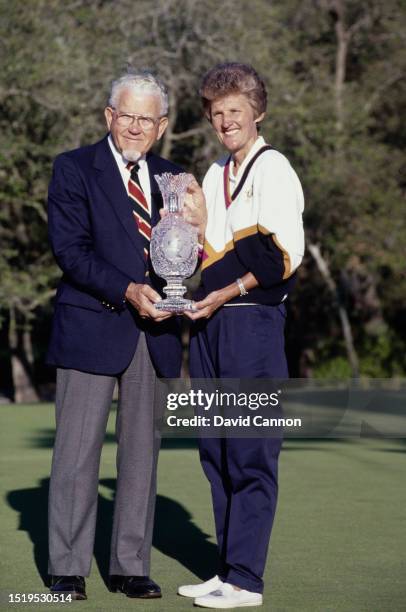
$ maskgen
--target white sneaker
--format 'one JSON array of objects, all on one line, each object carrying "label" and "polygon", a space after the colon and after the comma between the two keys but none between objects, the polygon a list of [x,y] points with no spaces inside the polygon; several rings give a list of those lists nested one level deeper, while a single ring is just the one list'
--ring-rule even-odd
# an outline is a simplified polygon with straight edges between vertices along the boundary
[{"label": "white sneaker", "polygon": [[194,605],[207,608],[228,609],[240,607],[250,607],[262,605],[263,601],[262,594],[252,592],[245,590],[235,590],[231,584],[223,583],[219,588],[204,596],[197,597],[194,601]]},{"label": "white sneaker", "polygon": [[178,594],[185,597],[196,598],[210,593],[220,587],[223,583],[217,575],[212,578],[202,583],[194,585],[186,585],[178,587]]}]

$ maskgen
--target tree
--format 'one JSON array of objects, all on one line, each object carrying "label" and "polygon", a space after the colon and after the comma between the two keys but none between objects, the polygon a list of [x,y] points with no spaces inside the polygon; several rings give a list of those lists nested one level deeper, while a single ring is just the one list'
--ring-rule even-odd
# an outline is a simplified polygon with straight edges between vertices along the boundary
[{"label": "tree", "polygon": [[202,115],[197,92],[202,74],[218,61],[237,60],[252,63],[265,78],[269,92],[269,112],[261,129],[266,139],[288,156],[304,184],[306,199],[306,233],[311,248],[300,271],[299,290],[292,300],[291,346],[296,353],[293,373],[300,373],[303,361],[311,361],[310,372],[328,375],[344,360],[343,373],[349,374],[340,324],[330,294],[311,253],[318,253],[326,264],[353,336],[361,374],[389,375],[406,371],[404,321],[406,284],[402,247],[405,242],[403,156],[406,134],[402,113],[406,106],[404,40],[406,14],[400,0],[362,2],[358,0],[264,0],[216,2],[212,0],[106,0],[90,3],[85,0],[16,2],[0,2],[0,39],[5,62],[0,71],[0,124],[4,143],[0,158],[1,197],[0,220],[0,317],[8,328],[9,348],[13,354],[15,398],[35,398],[35,370],[43,358],[44,346],[29,346],[41,319],[50,316],[50,300],[60,273],[53,262],[46,240],[46,190],[54,157],[60,152],[94,141],[105,134],[102,110],[106,103],[111,80],[129,67],[154,69],[168,84],[171,106],[168,129],[162,144],[162,153],[195,173],[199,179],[221,150]]}]

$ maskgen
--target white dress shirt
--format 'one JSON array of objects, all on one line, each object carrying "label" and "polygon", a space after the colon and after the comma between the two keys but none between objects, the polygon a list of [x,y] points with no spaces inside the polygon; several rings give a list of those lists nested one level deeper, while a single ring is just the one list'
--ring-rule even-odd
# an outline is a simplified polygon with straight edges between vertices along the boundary
[{"label": "white dress shirt", "polygon": [[[138,161],[139,166],[138,177],[148,205],[149,211],[151,214],[151,193],[149,172],[145,154]],[[118,151],[110,134],[108,137],[108,142],[118,167],[127,192],[128,194],[128,183],[130,176],[130,172],[127,168],[128,160],[124,158],[122,154]]]}]

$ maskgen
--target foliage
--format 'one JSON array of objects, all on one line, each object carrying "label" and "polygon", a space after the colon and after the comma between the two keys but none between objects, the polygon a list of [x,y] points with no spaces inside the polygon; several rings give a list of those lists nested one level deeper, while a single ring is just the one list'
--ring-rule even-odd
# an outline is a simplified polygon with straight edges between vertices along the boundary
[{"label": "foliage", "polygon": [[[7,58],[0,70],[0,126],[4,141],[0,157],[0,242],[0,316],[15,308],[24,325],[46,316],[59,273],[46,244],[46,188],[55,154],[102,138],[105,131],[102,113],[111,80],[129,67],[149,67],[160,75],[169,87],[171,107],[168,130],[161,146],[163,154],[184,165],[201,179],[208,165],[221,150],[202,114],[197,92],[202,73],[218,61],[237,60],[250,62],[264,75],[269,91],[269,113],[261,129],[266,139],[288,156],[301,178],[306,194],[306,226],[308,240],[319,244],[342,295],[352,323],[355,344],[364,374],[405,372],[405,361],[398,358],[406,346],[404,327],[406,284],[404,260],[401,255],[406,236],[404,205],[404,150],[406,131],[401,117],[406,105],[405,54],[406,16],[402,1],[288,0],[223,0],[129,0],[5,2],[0,1],[0,37],[3,56]],[[300,373],[302,356],[310,351],[317,362],[336,367],[344,358],[335,310],[310,257],[306,257],[298,290],[292,301],[293,322],[290,331],[290,345],[296,344],[293,373]],[[374,371],[372,346],[376,348],[380,365]],[[375,328],[381,327],[380,341]]]}]

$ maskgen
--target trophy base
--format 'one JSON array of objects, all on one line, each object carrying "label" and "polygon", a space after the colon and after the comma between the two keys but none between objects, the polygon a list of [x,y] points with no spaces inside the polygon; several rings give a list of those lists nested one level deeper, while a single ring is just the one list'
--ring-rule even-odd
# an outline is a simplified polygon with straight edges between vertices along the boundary
[{"label": "trophy base", "polygon": [[197,310],[194,306],[194,301],[190,300],[180,297],[176,298],[172,297],[169,297],[155,304],[155,308],[159,310],[171,312],[181,314],[186,311],[191,312],[197,312]]},{"label": "trophy base", "polygon": [[173,276],[166,279],[168,284],[164,287],[163,291],[167,297],[163,300],[155,304],[155,307],[159,310],[181,314],[186,311],[192,312],[196,312],[193,301],[188,299],[183,298],[183,296],[188,289],[182,284],[182,278],[178,276]]}]

